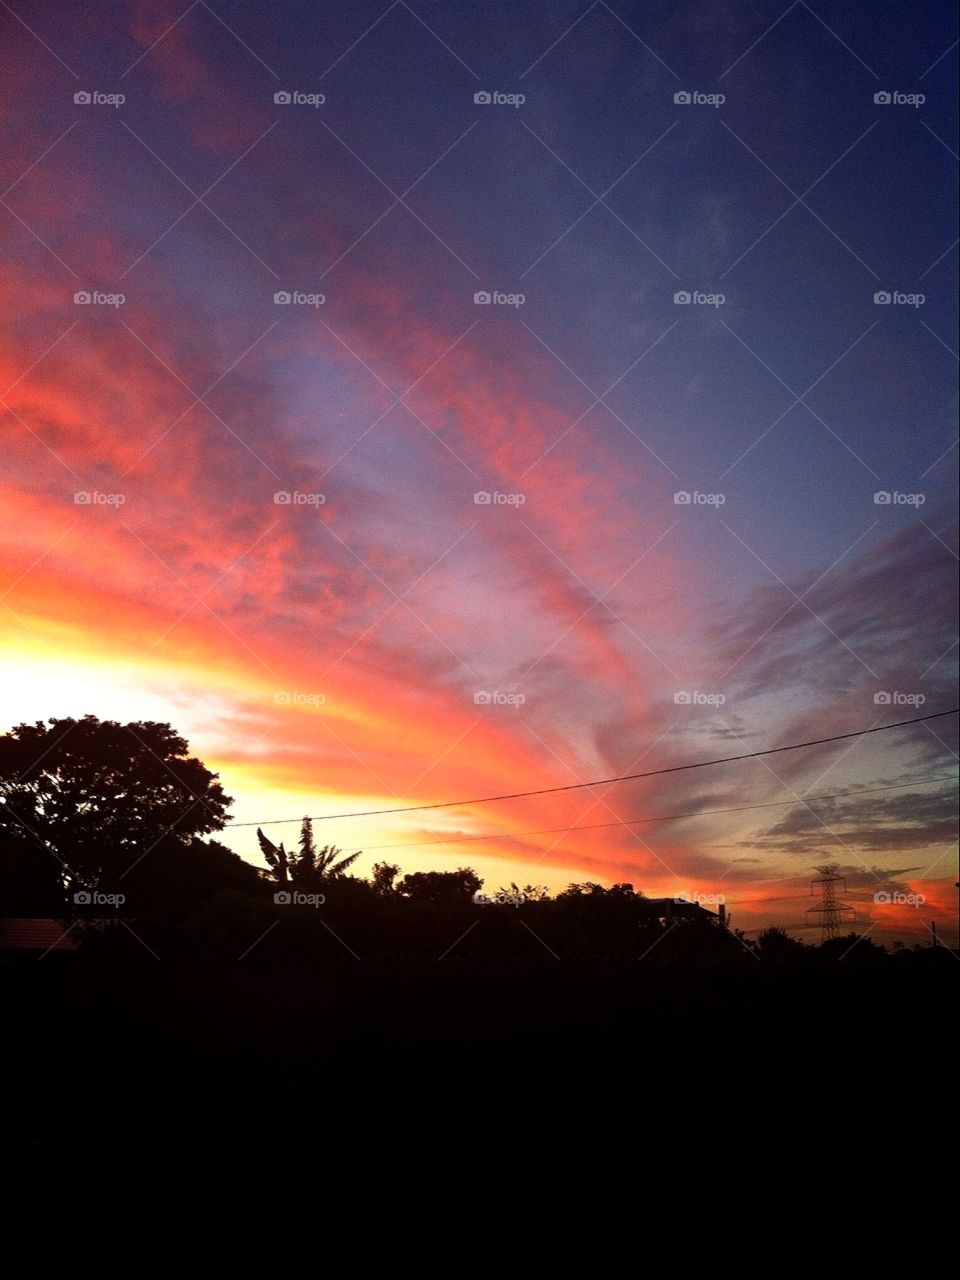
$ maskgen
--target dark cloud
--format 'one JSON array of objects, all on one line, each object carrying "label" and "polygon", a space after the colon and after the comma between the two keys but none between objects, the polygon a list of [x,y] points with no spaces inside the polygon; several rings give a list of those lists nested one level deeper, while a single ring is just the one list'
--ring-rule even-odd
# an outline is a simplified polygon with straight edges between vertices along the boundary
[{"label": "dark cloud", "polygon": [[789,854],[807,856],[816,852],[831,840],[867,852],[889,852],[899,849],[920,849],[947,844],[956,839],[956,790],[948,784],[941,784],[936,790],[900,792],[896,794],[874,794],[828,801],[809,802],[795,807],[766,832],[765,845]]},{"label": "dark cloud", "polygon": [[[849,725],[851,704],[882,719],[909,718],[910,704],[875,704],[874,694],[920,694],[928,710],[954,705],[954,664],[948,655],[955,638],[957,604],[956,532],[931,515],[929,528],[919,520],[879,542],[846,565],[812,571],[813,589],[800,580],[789,585],[803,603],[782,586],[760,588],[748,604],[715,625],[708,636],[719,670],[729,669],[733,687],[728,701],[735,703],[774,692],[785,699],[801,693],[809,709],[799,714],[783,735],[801,730],[808,736],[819,736],[839,715]],[[922,728],[910,732],[919,745],[930,737]]]}]

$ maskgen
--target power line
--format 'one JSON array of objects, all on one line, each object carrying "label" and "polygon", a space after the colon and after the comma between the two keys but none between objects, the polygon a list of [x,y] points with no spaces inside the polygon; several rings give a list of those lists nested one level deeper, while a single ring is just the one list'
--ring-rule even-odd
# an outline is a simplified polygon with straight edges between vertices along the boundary
[{"label": "power line", "polygon": [[511,833],[500,833],[464,836],[425,841],[392,843],[375,846],[365,846],[364,853],[394,848],[421,847],[477,841],[499,840],[506,841],[537,835],[584,831],[655,822],[663,822],[695,817],[734,813],[838,799],[856,798],[862,795],[928,785],[938,782],[956,782],[954,778],[948,776],[914,780],[908,782],[841,793],[808,795],[789,800],[726,808],[693,811],[685,813],[618,820],[604,823],[533,830]]},{"label": "power line", "polygon": [[[453,801],[388,808],[339,814],[334,813],[312,816],[311,821],[338,820],[458,807],[559,793],[662,775],[726,763],[730,763],[835,742],[928,721],[957,713],[960,707],[894,723],[803,742],[736,755],[590,781],[547,788]],[[232,828],[286,824],[302,821],[302,817],[234,823]]]}]

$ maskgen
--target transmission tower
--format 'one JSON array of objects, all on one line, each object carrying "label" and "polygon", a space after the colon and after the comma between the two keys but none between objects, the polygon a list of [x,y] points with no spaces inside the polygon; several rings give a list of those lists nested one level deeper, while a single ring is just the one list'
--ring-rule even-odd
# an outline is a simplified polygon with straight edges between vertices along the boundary
[{"label": "transmission tower", "polygon": [[807,910],[806,915],[812,918],[811,923],[820,925],[822,943],[839,935],[841,924],[853,923],[856,917],[853,908],[837,901],[837,885],[842,886],[841,892],[846,892],[846,882],[844,877],[839,874],[839,864],[829,863],[814,867],[818,874],[810,883],[810,893],[815,893],[815,887],[819,888],[821,895],[821,901]]}]

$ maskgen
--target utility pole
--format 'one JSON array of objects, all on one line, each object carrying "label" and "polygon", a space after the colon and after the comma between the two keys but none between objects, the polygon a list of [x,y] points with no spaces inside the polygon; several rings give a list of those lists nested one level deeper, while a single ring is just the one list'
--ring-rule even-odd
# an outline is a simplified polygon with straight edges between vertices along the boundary
[{"label": "utility pole", "polygon": [[819,922],[821,933],[821,943],[840,935],[841,924],[855,922],[855,914],[852,907],[837,901],[837,885],[842,886],[841,892],[846,892],[846,882],[844,877],[839,874],[839,864],[829,863],[814,867],[818,874],[810,883],[810,893],[814,894],[814,887],[820,888],[821,902],[807,909],[806,915],[813,918],[813,923]]}]

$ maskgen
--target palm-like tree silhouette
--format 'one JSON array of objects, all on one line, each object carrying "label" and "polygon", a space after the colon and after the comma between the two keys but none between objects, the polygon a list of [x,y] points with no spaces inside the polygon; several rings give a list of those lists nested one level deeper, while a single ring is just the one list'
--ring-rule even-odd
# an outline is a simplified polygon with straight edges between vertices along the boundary
[{"label": "palm-like tree silhouette", "polygon": [[286,851],[283,844],[275,845],[258,827],[257,834],[261,849],[277,883],[289,883],[299,888],[306,889],[319,883],[342,876],[360,855],[360,851],[344,857],[341,850],[331,844],[316,848],[310,817],[304,817],[299,838],[299,852]]}]

